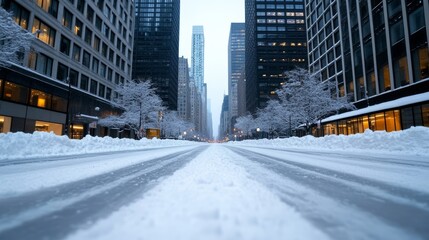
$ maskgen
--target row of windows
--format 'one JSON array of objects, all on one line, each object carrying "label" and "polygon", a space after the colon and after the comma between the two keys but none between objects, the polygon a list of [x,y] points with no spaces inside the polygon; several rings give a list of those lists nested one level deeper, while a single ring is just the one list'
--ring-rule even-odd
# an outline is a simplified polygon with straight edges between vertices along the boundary
[{"label": "row of windows", "polygon": [[256,9],[260,10],[263,9],[304,9],[303,5],[301,4],[257,4],[256,7]]},{"label": "row of windows", "polygon": [[260,46],[272,46],[289,47],[304,47],[308,44],[304,42],[258,42],[257,45]]},{"label": "row of windows", "polygon": [[305,24],[304,19],[258,19],[257,22],[259,24],[293,24]]},{"label": "row of windows", "polygon": [[35,89],[31,89],[18,84],[17,84],[0,79],[0,97],[1,99],[18,103],[26,104],[37,107],[44,108],[60,112],[66,112],[67,100],[61,97],[54,95]]}]

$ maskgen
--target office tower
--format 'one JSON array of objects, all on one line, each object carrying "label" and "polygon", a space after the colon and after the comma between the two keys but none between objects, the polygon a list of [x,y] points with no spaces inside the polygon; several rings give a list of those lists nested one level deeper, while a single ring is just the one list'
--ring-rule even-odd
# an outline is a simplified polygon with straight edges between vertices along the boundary
[{"label": "office tower", "polygon": [[217,139],[220,140],[226,140],[228,136],[228,131],[229,117],[228,119],[229,113],[229,97],[228,95],[224,95],[221,112],[219,130]]},{"label": "office tower", "polygon": [[179,47],[179,32],[180,10],[180,0],[159,0],[155,1],[147,0],[135,0],[136,9],[135,16],[136,21],[135,26],[134,56],[133,59],[133,79],[151,80],[153,85],[156,89],[157,94],[161,97],[167,107],[171,110],[177,110],[178,90],[178,69]]},{"label": "office tower", "polygon": [[228,85],[229,107],[229,133],[233,135],[233,127],[235,123],[235,119],[239,116],[239,104],[240,106],[239,100],[246,99],[241,96],[239,97],[239,93],[246,93],[239,90],[239,81],[243,81],[243,78],[245,66],[245,23],[232,23],[230,28],[230,32],[228,46]]},{"label": "office tower", "polygon": [[191,74],[194,80],[198,90],[200,92],[202,91],[204,83],[204,31],[203,26],[193,26],[192,37],[192,49],[191,66],[192,64],[191,70]]},{"label": "office tower", "polygon": [[189,72],[188,59],[182,57],[180,58],[179,59],[179,72],[178,79],[179,83],[178,92],[178,113],[180,117],[184,120],[189,121],[191,121],[191,102],[190,81]]},{"label": "office tower", "polygon": [[304,2],[301,0],[292,0],[288,1],[280,0],[245,0],[246,50],[245,56],[246,58],[246,98],[247,110],[253,113],[259,108],[263,108],[268,100],[276,96],[275,92],[285,80],[284,73],[297,67],[307,68],[307,47],[306,30],[304,11]]},{"label": "office tower", "polygon": [[0,120],[2,120],[1,132],[16,132],[51,131],[58,135],[67,134],[73,138],[80,138],[89,133],[103,135],[111,134],[110,130],[98,127],[96,123],[99,117],[103,117],[117,111],[112,106],[111,102],[116,86],[131,79],[132,54],[134,19],[134,1],[86,1],[82,0],[70,1],[62,1],[56,0],[46,1],[2,0],[2,7],[11,12],[16,23],[26,30],[35,34],[36,38],[32,44],[31,51],[22,56],[19,64],[13,64],[0,70]]},{"label": "office tower", "polygon": [[[306,1],[307,28],[309,55],[309,71],[319,72],[323,81],[333,81],[337,87],[336,96],[345,96],[359,108],[365,108],[357,113],[347,113],[347,116],[341,115],[328,119],[325,125],[325,134],[336,133],[348,134],[362,132],[366,129],[393,131],[419,125],[429,126],[429,96],[424,97],[429,91],[429,58],[428,54],[429,18],[429,2],[414,0],[407,1],[395,0],[384,1],[380,0],[362,1]],[[377,108],[366,108],[373,105]]]}]

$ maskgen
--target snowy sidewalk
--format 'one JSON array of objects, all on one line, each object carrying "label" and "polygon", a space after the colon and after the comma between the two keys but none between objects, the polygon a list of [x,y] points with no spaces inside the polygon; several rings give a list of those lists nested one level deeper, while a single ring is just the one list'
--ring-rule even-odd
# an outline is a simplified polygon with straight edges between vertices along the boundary
[{"label": "snowy sidewalk", "polygon": [[281,200],[262,185],[251,179],[244,169],[232,163],[236,155],[220,146],[213,145],[195,159],[188,165],[160,183],[157,187],[146,193],[143,198],[121,209],[109,217],[94,224],[91,228],[83,230],[69,237],[69,239],[184,239],[188,240],[197,239],[304,239],[328,239],[325,235],[314,227],[292,208],[284,204]]}]

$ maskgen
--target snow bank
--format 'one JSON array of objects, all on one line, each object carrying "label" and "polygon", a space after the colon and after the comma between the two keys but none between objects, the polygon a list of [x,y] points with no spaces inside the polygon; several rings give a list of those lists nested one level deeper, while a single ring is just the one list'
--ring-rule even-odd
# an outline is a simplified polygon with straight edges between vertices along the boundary
[{"label": "snow bank", "polygon": [[40,157],[57,156],[71,155],[91,153],[109,152],[129,150],[136,150],[146,148],[172,146],[188,145],[193,143],[186,141],[173,140],[145,139],[138,140],[128,139],[122,139],[107,137],[97,137],[87,136],[80,140],[74,140],[64,136],[58,136],[52,133],[40,132],[35,132],[31,134],[19,132],[15,133],[0,134],[0,160],[11,159],[34,158]]},{"label": "snow bank", "polygon": [[407,130],[392,132],[366,130],[364,133],[351,135],[331,135],[318,138],[311,136],[302,137],[302,138],[295,137],[284,139],[276,139],[270,140],[266,139],[256,140],[248,140],[240,142],[230,142],[227,144],[234,144],[254,146],[268,146],[276,148],[290,148],[313,149],[344,151],[362,151],[362,150],[381,153],[391,153],[419,155],[429,156],[429,128],[425,127],[413,127]]}]

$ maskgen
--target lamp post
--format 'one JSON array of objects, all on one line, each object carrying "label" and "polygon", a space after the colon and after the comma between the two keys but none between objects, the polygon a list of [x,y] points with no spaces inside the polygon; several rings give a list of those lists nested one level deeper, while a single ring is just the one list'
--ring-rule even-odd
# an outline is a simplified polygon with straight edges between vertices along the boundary
[{"label": "lamp post", "polygon": [[67,78],[68,84],[68,93],[67,97],[66,114],[66,118],[64,132],[65,135],[72,138],[72,136],[73,135],[69,136],[70,124],[70,115],[69,110],[70,106],[71,92],[71,83],[69,75]]},{"label": "lamp post", "polygon": [[260,130],[262,130],[258,127],[256,130],[257,132],[257,139],[259,139]]}]

